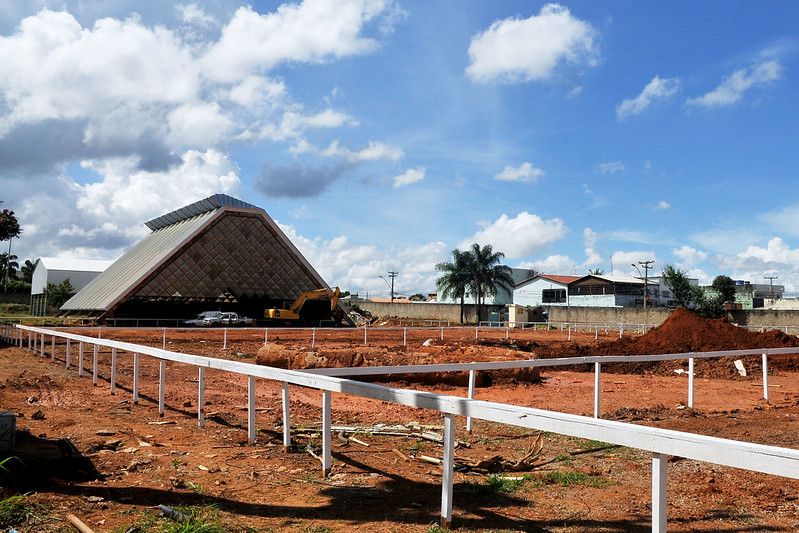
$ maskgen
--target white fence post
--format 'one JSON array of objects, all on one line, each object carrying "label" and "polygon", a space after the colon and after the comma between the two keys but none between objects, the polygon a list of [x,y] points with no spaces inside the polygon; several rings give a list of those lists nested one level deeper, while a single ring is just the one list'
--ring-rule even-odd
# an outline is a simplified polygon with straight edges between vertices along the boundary
[{"label": "white fence post", "polygon": [[163,328],[163,336],[162,345],[162,349],[166,350],[166,328]]},{"label": "white fence post", "polygon": [[71,348],[70,339],[66,339],[66,344],[65,358],[66,368],[70,369],[71,364]]},{"label": "white fence post", "polygon": [[763,383],[763,398],[767,401],[769,400],[768,383],[768,371],[767,354],[763,353],[762,356],[762,361]]},{"label": "white fence post", "polygon": [[205,367],[201,366],[200,365],[198,375],[198,423],[199,427],[204,427],[205,421]]},{"label": "white fence post", "polygon": [[265,328],[264,335],[264,345],[266,346],[268,343],[268,328]]},{"label": "white fence post", "polygon": [[689,380],[688,395],[688,407],[693,409],[694,405],[694,358],[689,358],[689,363],[688,376]]},{"label": "white fence post", "polygon": [[595,362],[594,391],[594,418],[600,418],[600,403],[601,381],[601,362]]},{"label": "white fence post", "polygon": [[159,398],[158,402],[159,416],[163,417],[165,413],[165,375],[166,369],[165,367],[166,361],[162,359],[159,362]]},{"label": "white fence post", "polygon": [[139,366],[140,365],[139,360],[140,356],[138,352],[134,352],[133,357],[133,400],[134,404],[137,404],[139,399],[139,373],[140,375]]},{"label": "white fence post", "polygon": [[323,452],[322,457],[323,477],[327,477],[331,474],[332,458],[332,453],[331,448],[332,444],[331,439],[332,426],[331,421],[331,414],[332,404],[331,400],[332,394],[329,390],[323,390],[322,415],[322,442]]},{"label": "white fence post", "polygon": [[248,376],[248,440],[250,445],[254,445],[256,441],[256,379],[254,376]]},{"label": "white fence post", "polygon": [[289,382],[282,382],[282,396],[283,418],[283,437],[284,451],[289,452],[291,445],[290,416],[290,401]]},{"label": "white fence post", "polygon": [[653,458],[652,481],[652,529],[653,533],[665,533],[667,521],[667,455],[660,453],[654,453]]},{"label": "white fence post", "polygon": [[79,344],[79,348],[78,367],[79,365],[78,374],[79,377],[84,377],[84,342],[80,341]]},{"label": "white fence post", "polygon": [[111,368],[110,387],[110,391],[111,395],[115,395],[116,383],[116,378],[117,356],[117,349],[112,347],[111,360]]},{"label": "white fence post", "polygon": [[441,519],[441,527],[447,529],[451,526],[452,522],[453,490],[454,468],[455,416],[451,414],[445,414],[444,418],[443,453],[442,490]]},{"label": "white fence post", "polygon": [[94,343],[93,348],[93,385],[97,387],[98,381],[98,359],[99,345]]},{"label": "white fence post", "polygon": [[224,328],[224,333],[223,348],[221,349],[226,350],[227,348],[227,328]]},{"label": "white fence post", "polygon": [[315,331],[316,327],[312,328],[312,349],[315,348]]},{"label": "white fence post", "polygon": [[367,344],[367,329],[365,325],[364,327],[364,346],[368,345]]},{"label": "white fence post", "polygon": [[[469,370],[468,393],[468,399],[474,399],[475,386],[476,380],[476,370]],[[466,426],[467,432],[472,433],[472,416],[467,416],[466,422]]]}]

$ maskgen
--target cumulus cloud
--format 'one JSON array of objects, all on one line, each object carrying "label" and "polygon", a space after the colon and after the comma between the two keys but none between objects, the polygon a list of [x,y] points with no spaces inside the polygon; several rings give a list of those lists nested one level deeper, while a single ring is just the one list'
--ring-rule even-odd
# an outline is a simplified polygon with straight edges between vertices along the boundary
[{"label": "cumulus cloud", "polygon": [[713,108],[731,105],[740,100],[745,92],[753,88],[768,85],[780,79],[782,75],[782,67],[777,60],[769,60],[749,68],[743,68],[735,71],[723,80],[718,87],[702,96],[686,100],[688,105],[707,108]]},{"label": "cumulus cloud", "polygon": [[404,173],[393,178],[393,188],[395,189],[415,183],[424,179],[425,175],[425,167],[420,167],[415,169],[409,169]]},{"label": "cumulus cloud", "polygon": [[[106,180],[82,184],[65,175],[49,180],[46,187],[41,187],[21,201],[18,213],[24,222],[25,236],[16,247],[21,257],[66,256],[107,259],[116,257],[149,232],[143,223],[166,212],[217,193],[235,194],[239,185],[238,168],[222,153],[214,149],[203,152],[189,151],[181,156],[180,163],[165,171],[147,171],[139,169],[133,159],[84,161],[82,165],[86,173],[100,173]],[[15,188],[13,179],[9,184]]]},{"label": "cumulus cloud", "polygon": [[564,63],[593,66],[598,63],[598,52],[596,42],[597,31],[588,23],[572,16],[569,9],[558,4],[551,3],[543,6],[538,14],[525,19],[510,18],[494,22],[488,29],[472,38],[468,51],[470,62],[465,73],[475,82],[489,82],[494,80],[511,81],[534,81],[550,78],[558,65]]},{"label": "cumulus cloud", "polygon": [[618,172],[625,172],[625,165],[620,161],[615,162],[600,163],[597,168],[599,172],[604,175],[609,174],[614,174]]},{"label": "cumulus cloud", "polygon": [[563,221],[559,218],[544,220],[537,215],[523,212],[512,218],[503,215],[470,238],[461,242],[459,249],[468,248],[473,242],[482,245],[491,244],[496,251],[503,252],[508,258],[520,258],[528,256],[558,240],[563,239],[568,231]]},{"label": "cumulus cloud", "polygon": [[636,98],[625,100],[616,107],[617,120],[623,120],[631,116],[641,114],[653,104],[666,99],[675,93],[679,90],[680,82],[678,78],[670,78],[662,79],[656,75],[652,80]]},{"label": "cumulus cloud", "polygon": [[597,248],[598,234],[590,228],[585,228],[583,232],[583,240],[584,242],[586,259],[583,264],[584,266],[588,267],[602,264],[603,260],[599,251]]},{"label": "cumulus cloud", "polygon": [[362,245],[351,243],[346,236],[338,236],[330,240],[310,239],[299,234],[294,227],[277,222],[279,226],[300,251],[318,271],[328,284],[358,293],[362,296],[388,296],[388,289],[385,283],[379,276],[384,275],[390,270],[400,272],[395,281],[395,293],[405,295],[420,293],[424,294],[435,288],[436,271],[434,266],[440,262],[450,260],[448,247],[442,242],[430,242],[426,244],[398,249],[386,250],[373,245]]},{"label": "cumulus cloud", "polygon": [[672,249],[672,254],[678,258],[677,266],[681,268],[690,268],[706,260],[708,256],[707,252],[697,250],[689,246],[685,245],[676,249]]},{"label": "cumulus cloud", "polygon": [[372,51],[379,45],[376,41],[361,34],[367,24],[376,20],[381,22],[381,15],[393,15],[392,3],[384,0],[356,0],[345,3],[327,0],[295,4],[283,4],[273,13],[259,14],[250,7],[242,7],[238,9],[229,23],[224,27],[220,40],[211,46],[200,62],[207,76],[220,82],[232,82],[244,76],[270,70],[279,64],[289,62],[318,63],[335,58]]},{"label": "cumulus cloud", "polygon": [[525,161],[521,166],[517,167],[506,166],[501,172],[495,174],[494,179],[502,181],[515,181],[536,183],[546,174],[543,170],[533,167],[531,163]]},{"label": "cumulus cloud", "polygon": [[639,265],[639,261],[654,261],[654,269],[650,269],[650,275],[658,275],[664,265],[657,259],[656,254],[652,251],[615,251],[611,257],[611,261],[614,268],[614,275],[619,276],[621,275],[626,276],[637,277],[640,275],[633,265],[637,265],[640,270],[643,275],[643,270]]},{"label": "cumulus cloud", "polygon": [[671,208],[671,204],[665,201],[661,200],[655,205],[654,209],[657,210],[667,210]]}]

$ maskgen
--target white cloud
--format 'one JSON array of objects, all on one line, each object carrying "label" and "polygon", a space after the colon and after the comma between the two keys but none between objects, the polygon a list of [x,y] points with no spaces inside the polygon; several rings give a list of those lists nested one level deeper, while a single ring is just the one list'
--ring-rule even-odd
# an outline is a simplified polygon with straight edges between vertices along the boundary
[{"label": "white cloud", "polygon": [[639,273],[633,265],[638,266],[642,276],[644,272],[643,269],[639,264],[640,261],[654,261],[653,266],[655,268],[650,268],[649,275],[658,275],[664,265],[657,259],[656,254],[652,251],[617,251],[612,254],[612,263],[614,270],[614,275],[619,276],[627,276],[638,277]]},{"label": "white cloud", "polygon": [[546,174],[543,170],[533,167],[531,163],[527,162],[518,167],[513,167],[507,166],[500,172],[494,175],[495,180],[508,181],[515,181],[536,183]]},{"label": "white cloud", "polygon": [[429,291],[434,291],[436,275],[435,265],[440,262],[450,260],[448,247],[442,242],[430,242],[423,245],[394,250],[382,249],[372,245],[353,245],[346,236],[338,236],[328,241],[317,239],[308,239],[297,233],[294,227],[278,223],[280,227],[320,274],[328,284],[358,293],[362,296],[388,296],[389,290],[386,284],[379,276],[385,276],[389,270],[400,272],[395,281],[395,293],[407,296],[416,293],[425,294]]},{"label": "white cloud", "polygon": [[793,249],[781,238],[775,237],[769,240],[765,248],[758,246],[750,246],[745,250],[735,255],[720,255],[714,258],[718,268],[724,271],[730,272],[730,277],[747,280],[753,283],[768,283],[764,279],[764,275],[778,275],[779,283],[786,286],[787,290],[791,292],[796,291],[799,286],[799,273],[796,269],[796,265],[799,264],[799,249]]},{"label": "white cloud", "polygon": [[773,232],[787,235],[795,237],[799,236],[799,225],[796,220],[799,220],[799,205],[791,205],[777,211],[770,212],[763,215],[762,218]]},{"label": "white cloud", "polygon": [[400,148],[391,146],[381,142],[371,142],[365,147],[359,150],[353,150],[339,146],[339,141],[333,141],[327,148],[321,151],[321,155],[328,157],[342,157],[353,163],[358,163],[368,161],[378,161],[383,160],[396,161],[404,157],[404,151]]},{"label": "white cloud", "polygon": [[180,17],[181,21],[187,24],[194,24],[203,27],[217,26],[218,22],[215,18],[207,14],[201,7],[193,3],[191,4],[180,4],[175,7]]},{"label": "white cloud", "polygon": [[703,96],[687,100],[686,104],[709,108],[714,108],[733,104],[741,99],[746,91],[752,88],[767,85],[781,79],[782,68],[778,60],[769,60],[750,68],[744,68],[737,70],[723,80],[717,88]]},{"label": "white cloud", "polygon": [[678,78],[671,78],[661,79],[656,75],[652,80],[636,98],[625,100],[616,107],[617,120],[623,120],[631,116],[640,114],[644,111],[651,105],[659,101],[664,100],[679,90],[680,82]]},{"label": "white cloud", "polygon": [[583,231],[583,237],[585,249],[586,259],[583,264],[583,266],[588,267],[599,265],[603,263],[602,256],[597,248],[598,236],[591,228],[585,228]]},{"label": "white cloud", "polygon": [[211,149],[205,152],[189,151],[184,154],[181,165],[164,172],[149,172],[136,169],[135,162],[129,159],[84,162],[84,166],[104,176],[104,181],[76,187],[79,193],[76,207],[81,211],[98,219],[112,219],[123,225],[139,225],[144,221],[157,216],[193,201],[198,200],[219,192],[230,192],[236,189],[240,182],[235,165],[222,153]]},{"label": "white cloud", "polygon": [[472,237],[461,242],[459,249],[467,248],[474,242],[482,245],[491,244],[495,251],[503,252],[509,258],[520,258],[528,256],[550,244],[564,238],[568,230],[565,226],[563,220],[556,218],[549,220],[544,220],[538,216],[527,212],[522,212],[512,219],[504,214],[499,218],[479,231]]},{"label": "white cloud", "polygon": [[672,249],[672,254],[679,259],[677,266],[681,268],[687,268],[692,267],[706,260],[708,256],[707,252],[697,250],[689,246],[685,245],[676,249]]},{"label": "white cloud", "polygon": [[576,262],[566,255],[551,255],[542,260],[529,262],[522,262],[517,265],[518,268],[534,269],[544,274],[555,275],[575,275],[579,276],[583,274],[578,269]]},{"label": "white cloud", "polygon": [[614,174],[618,172],[625,172],[625,165],[620,161],[615,162],[599,163],[598,168],[599,172],[604,175],[609,174]]},{"label": "white cloud", "polygon": [[404,173],[393,178],[393,188],[398,188],[415,183],[424,179],[425,175],[425,167],[420,167],[415,169],[409,169]]},{"label": "white cloud", "polygon": [[318,63],[333,58],[366,53],[375,49],[379,45],[374,39],[363,36],[362,32],[367,24],[385,14],[391,14],[390,8],[394,3],[383,0],[354,0],[346,3],[330,0],[305,1],[299,4],[283,4],[274,12],[260,15],[250,7],[240,7],[231,20],[224,28],[219,42],[213,45],[202,59],[203,71],[212,79],[224,82],[232,82],[248,75],[267,71],[284,62]]},{"label": "white cloud", "polygon": [[654,210],[667,210],[671,208],[671,204],[665,201],[662,200],[657,203]]},{"label": "white cloud", "polygon": [[486,82],[495,80],[514,81],[528,81],[548,79],[558,65],[564,62],[576,65],[595,65],[598,61],[598,53],[595,41],[597,31],[589,24],[572,16],[569,9],[558,4],[551,3],[543,6],[538,14],[525,19],[510,18],[494,22],[487,30],[473,37],[469,47],[470,63],[465,72],[473,81]]}]

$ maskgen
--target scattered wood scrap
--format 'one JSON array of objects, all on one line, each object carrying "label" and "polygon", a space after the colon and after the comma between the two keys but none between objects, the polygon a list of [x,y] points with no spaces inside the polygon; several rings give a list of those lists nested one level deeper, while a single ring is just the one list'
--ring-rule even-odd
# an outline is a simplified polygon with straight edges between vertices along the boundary
[{"label": "scattered wood scrap", "polygon": [[543,449],[543,433],[539,433],[537,437],[530,445],[525,455],[519,460],[511,460],[498,456],[478,461],[474,461],[456,460],[456,467],[459,471],[466,470],[473,470],[484,471],[488,473],[529,471],[537,466],[535,462],[540,455]]}]

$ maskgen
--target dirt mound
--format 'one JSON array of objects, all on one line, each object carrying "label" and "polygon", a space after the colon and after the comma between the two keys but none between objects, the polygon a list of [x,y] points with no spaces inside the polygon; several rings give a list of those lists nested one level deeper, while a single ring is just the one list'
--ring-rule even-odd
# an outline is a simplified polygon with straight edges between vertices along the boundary
[{"label": "dirt mound", "polygon": [[[778,330],[771,330],[764,332],[751,331],[732,324],[726,318],[704,319],[687,310],[677,309],[661,325],[638,337],[628,337],[605,343],[573,346],[568,356],[642,355],[769,348],[799,347],[799,337],[788,335]],[[671,373],[678,368],[687,368],[687,361],[668,361],[659,363],[623,363],[607,365],[608,372],[639,373],[644,372]],[[729,357],[715,360],[696,359],[695,364],[695,374],[701,377],[736,377],[738,373]],[[799,356],[782,356],[772,358],[770,365],[772,369],[791,370],[799,368]],[[744,364],[750,374],[757,375],[760,371],[760,359],[756,355],[743,358]]]},{"label": "dirt mound", "polygon": [[[409,350],[404,347],[371,347],[327,348],[323,349],[295,348],[271,342],[258,350],[255,363],[262,365],[296,370],[322,368],[338,368],[372,366],[399,366],[527,359],[531,354],[498,347],[493,349],[458,343],[452,344],[439,342]],[[371,381],[400,381],[463,386],[468,385],[468,372],[432,372],[428,373],[381,375],[365,378]],[[476,373],[476,386],[481,387],[487,386],[496,381],[513,380],[531,382],[540,381],[540,371],[536,368],[502,370]]]}]

